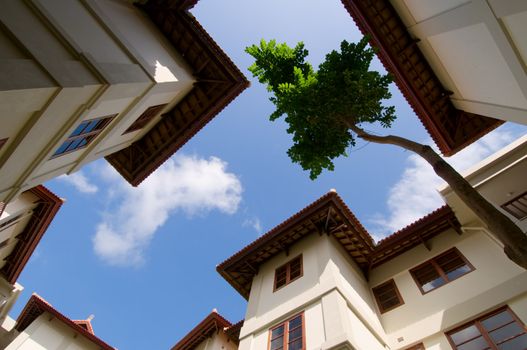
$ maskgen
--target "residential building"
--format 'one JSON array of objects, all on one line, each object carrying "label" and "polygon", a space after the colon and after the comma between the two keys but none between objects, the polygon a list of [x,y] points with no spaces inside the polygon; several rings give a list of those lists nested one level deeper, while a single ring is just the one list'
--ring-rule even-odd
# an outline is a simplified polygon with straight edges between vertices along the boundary
[{"label": "residential building", "polygon": [[7,315],[23,288],[16,281],[54,217],[64,202],[43,186],[39,186],[25,191],[13,201],[0,208],[0,324],[5,320]]},{"label": "residential building", "polygon": [[9,335],[13,338],[5,348],[7,350],[32,350],[36,349],[55,350],[63,349],[72,350],[116,350],[95,335],[91,323],[92,316],[85,320],[72,320],[67,317],[54,308],[53,306],[36,294],[33,294],[18,318],[14,327]]},{"label": "residential building", "polygon": [[16,198],[20,193],[59,175],[75,172],[88,162],[104,157],[127,181],[136,186],[173,154],[248,86],[248,81],[192,15],[188,11],[198,0],[157,0],[141,1],[137,6],[131,1],[105,0],[37,0],[28,2],[11,0],[2,4],[0,42],[0,201],[8,203]]},{"label": "residential building", "polygon": [[238,344],[239,332],[242,324],[241,322],[233,325],[219,314],[216,309],[214,310],[206,317],[172,348],[172,350],[191,350],[195,349],[204,350],[213,350],[217,349],[230,350],[237,350]]},{"label": "residential building", "polygon": [[[220,264],[216,270],[248,301],[246,313],[239,335],[239,350],[274,349],[362,349],[366,350],[407,349],[527,349],[527,272],[508,259],[501,244],[449,189],[441,190],[448,204],[376,243],[338,195],[332,190]],[[466,175],[467,179],[492,202],[515,217],[520,227],[525,228],[527,213],[525,173],[527,166],[527,135],[502,151],[484,161]]]},{"label": "residential building", "polygon": [[424,0],[366,0],[362,1],[342,0],[344,5],[362,32],[370,36],[370,42],[379,49],[378,56],[388,71],[392,73],[398,86],[443,154],[448,155],[455,153],[505,121],[527,124],[527,44],[524,39],[527,34],[527,2],[520,0],[458,0],[446,1]]}]

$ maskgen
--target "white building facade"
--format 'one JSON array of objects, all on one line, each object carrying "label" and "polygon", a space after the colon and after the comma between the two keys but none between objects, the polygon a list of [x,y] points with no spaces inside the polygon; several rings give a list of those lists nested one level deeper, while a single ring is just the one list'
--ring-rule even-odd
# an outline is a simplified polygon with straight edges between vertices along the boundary
[{"label": "white building facade", "polygon": [[[375,243],[359,222],[335,192],[330,192],[219,265],[218,272],[249,302],[239,337],[239,350],[274,349],[362,349],[366,350],[399,349],[527,349],[527,272],[509,260],[503,252],[503,247],[481,223],[447,188],[442,192],[450,205],[441,208],[379,242]],[[527,190],[524,176],[527,165],[527,136],[472,169],[465,177],[492,202],[508,213],[513,202],[517,223],[524,229],[527,216],[527,202],[521,201]]]},{"label": "white building facade", "polygon": [[[0,201],[9,202],[22,192],[56,176],[77,171],[86,163],[105,156],[132,185],[137,185],[169,157],[248,85],[247,81],[188,11],[192,2],[176,0],[150,0],[140,9],[131,2],[114,0],[35,0],[30,2],[10,1],[3,4],[0,19],[3,29],[0,36]],[[212,85],[223,84],[221,88],[212,91]]]}]

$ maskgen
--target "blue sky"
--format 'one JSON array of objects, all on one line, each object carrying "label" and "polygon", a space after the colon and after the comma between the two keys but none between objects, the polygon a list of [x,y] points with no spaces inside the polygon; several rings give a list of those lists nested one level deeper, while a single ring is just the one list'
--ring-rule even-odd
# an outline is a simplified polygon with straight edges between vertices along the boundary
[{"label": "blue sky", "polygon": [[[97,335],[118,349],[169,349],[214,308],[234,323],[244,317],[246,302],[215,271],[216,265],[332,188],[336,190],[371,233],[378,238],[390,233],[443,204],[434,189],[441,183],[419,159],[394,147],[362,143],[345,158],[337,160],[335,172],[322,174],[315,182],[297,165],[291,163],[286,154],[291,142],[282,121],[270,123],[267,116],[274,110],[264,87],[253,80],[252,85],[162,167],[137,188],[130,187],[102,160],[86,166],[81,172],[49,182],[47,186],[66,201],[19,279],[25,290],[12,314],[15,318],[33,291],[38,293],[70,318],[79,319],[95,314],[93,325]],[[361,36],[339,0],[270,0],[265,2],[244,0],[201,0],[192,12],[210,34],[248,77],[251,59],[243,49],[263,38],[295,43],[302,39],[310,51],[310,61],[317,66],[326,53],[338,47],[341,40],[357,41]],[[525,128],[507,124],[454,158],[453,163],[460,169],[466,168],[526,132]],[[399,92],[393,87],[393,102],[399,116],[391,132],[429,143],[429,137]]]}]

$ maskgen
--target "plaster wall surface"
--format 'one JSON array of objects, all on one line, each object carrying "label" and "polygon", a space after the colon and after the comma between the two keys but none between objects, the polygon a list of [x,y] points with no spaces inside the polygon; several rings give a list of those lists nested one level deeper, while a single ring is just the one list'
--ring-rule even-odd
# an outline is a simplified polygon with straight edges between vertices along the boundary
[{"label": "plaster wall surface", "polygon": [[[451,229],[430,241],[431,251],[420,245],[373,270],[371,274],[371,285],[376,286],[389,279],[393,278],[405,304],[384,313],[379,317],[388,336],[388,342],[393,349],[403,348],[423,339],[436,339],[441,345],[437,349],[451,349],[443,333],[484,313],[508,304],[513,308],[514,300],[524,300],[527,296],[527,272],[518,267],[507,258],[500,247],[493,238],[483,231],[467,232],[460,236]],[[409,270],[453,247],[456,247],[474,267],[473,271],[425,294],[421,293]]]},{"label": "plaster wall surface", "polygon": [[[0,131],[0,139],[7,139],[0,152],[0,201],[10,202],[21,192],[61,174],[75,172],[87,163],[125,148],[145,134],[160,117],[139,131],[125,133],[126,129],[148,108],[155,105],[166,105],[165,111],[171,108],[192,89],[194,79],[187,64],[148,18],[129,2],[89,0],[35,0],[31,2],[11,1],[3,5],[0,20],[5,29],[0,35],[0,73],[6,70],[0,77],[0,121],[4,127]],[[82,121],[114,115],[111,123],[85,147],[59,156],[54,156],[55,152]]]},{"label": "plaster wall surface", "polygon": [[527,17],[527,2],[520,0],[503,1],[495,0],[484,1],[476,0],[447,0],[443,1],[423,0],[390,0],[392,4],[405,24],[412,37],[420,39],[418,46],[445,88],[453,93],[451,100],[458,109],[495,118],[527,124],[527,75],[525,71],[527,52],[527,29],[524,24]]},{"label": "plaster wall surface", "polygon": [[[358,349],[384,349],[383,331],[374,309],[372,297],[367,286],[368,284],[352,261],[346,258],[331,237],[312,234],[292,246],[288,255],[281,253],[260,266],[258,274],[254,277],[245,320],[240,335],[240,350],[259,349],[268,347],[269,329],[300,313],[304,313],[306,349],[328,349],[341,346],[353,346]],[[275,269],[301,253],[303,262],[303,276],[273,292]]]},{"label": "plaster wall surface", "polygon": [[47,313],[44,313],[36,319],[8,345],[5,350],[99,350],[98,346],[83,336],[75,332],[71,328]]}]

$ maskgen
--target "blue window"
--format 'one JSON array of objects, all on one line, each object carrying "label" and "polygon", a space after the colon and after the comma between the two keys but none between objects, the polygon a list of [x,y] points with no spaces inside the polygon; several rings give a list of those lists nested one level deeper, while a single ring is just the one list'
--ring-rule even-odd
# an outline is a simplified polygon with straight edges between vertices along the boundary
[{"label": "blue window", "polygon": [[55,152],[52,157],[56,157],[85,147],[96,138],[99,133],[107,126],[116,115],[116,114],[108,116],[100,118],[82,121],[77,127]]}]

